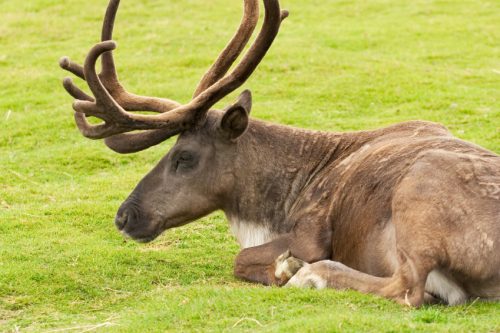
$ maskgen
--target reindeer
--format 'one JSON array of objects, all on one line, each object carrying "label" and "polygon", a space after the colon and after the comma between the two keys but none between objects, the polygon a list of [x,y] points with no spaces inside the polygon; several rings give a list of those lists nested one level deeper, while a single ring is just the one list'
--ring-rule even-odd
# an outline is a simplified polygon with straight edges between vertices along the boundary
[{"label": "reindeer", "polygon": [[[150,242],[166,230],[184,225],[217,210],[223,210],[242,249],[235,261],[234,273],[238,278],[267,285],[347,289],[378,295],[413,307],[437,300],[453,305],[462,303],[473,297],[489,300],[500,300],[500,157],[492,152],[453,137],[446,128],[438,124],[421,121],[411,121],[376,130],[343,133],[311,131],[267,123],[249,118],[253,98],[248,90],[243,91],[236,102],[221,111],[211,109],[218,101],[244,84],[266,54],[288,12],[280,9],[278,0],[264,0],[265,19],[257,39],[232,71],[227,73],[250,39],[259,19],[259,0],[244,0],[244,13],[239,29],[199,83],[190,102],[183,104],[167,99],[134,95],[125,90],[118,80],[112,52],[117,46],[112,40],[113,27],[120,0],[110,0],[103,24],[102,41],[91,48],[82,67],[65,56],[60,62],[61,67],[86,81],[94,97],[87,95],[68,78],[63,81],[64,88],[76,99],[73,105],[75,121],[84,136],[91,139],[105,139],[106,146],[119,153],[132,153],[146,149],[178,134],[177,143],[151,172],[144,177],[119,209],[114,223],[122,233],[140,242]],[[98,117],[102,124],[91,125],[85,117]],[[103,70],[98,75],[95,66],[100,57]],[[141,114],[134,111],[153,111],[159,114]]]}]

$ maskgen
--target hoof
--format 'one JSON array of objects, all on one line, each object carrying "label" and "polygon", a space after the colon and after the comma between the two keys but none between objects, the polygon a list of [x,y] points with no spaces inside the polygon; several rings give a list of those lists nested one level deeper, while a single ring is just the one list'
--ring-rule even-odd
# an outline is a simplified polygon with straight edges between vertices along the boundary
[{"label": "hoof", "polygon": [[285,286],[286,287],[310,288],[319,289],[323,289],[327,287],[327,281],[322,277],[313,271],[312,267],[315,267],[312,265],[307,265],[300,269],[288,282]]},{"label": "hoof", "polygon": [[308,264],[303,261],[292,256],[289,250],[279,256],[275,261],[275,276],[277,279],[281,279],[286,281],[293,277],[301,268]]}]

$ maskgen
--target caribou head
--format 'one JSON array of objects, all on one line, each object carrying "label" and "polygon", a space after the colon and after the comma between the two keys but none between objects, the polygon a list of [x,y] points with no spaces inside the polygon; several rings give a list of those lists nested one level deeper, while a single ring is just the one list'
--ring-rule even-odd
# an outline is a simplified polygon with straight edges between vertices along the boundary
[{"label": "caribou head", "polygon": [[[199,83],[190,102],[184,105],[171,100],[152,97],[137,96],[125,90],[118,80],[112,52],[117,46],[112,39],[113,27],[120,0],[111,0],[104,18],[101,41],[91,49],[82,67],[64,56],[60,61],[60,66],[86,81],[95,98],[87,95],[76,86],[69,77],[63,81],[64,88],[76,99],[73,105],[77,125],[84,136],[91,139],[105,139],[106,145],[115,151],[121,153],[137,152],[158,144],[171,137],[180,134],[174,147],[140,183],[118,211],[115,224],[123,233],[139,241],[151,241],[166,229],[182,225],[222,208],[234,182],[234,163],[238,148],[238,139],[247,129],[252,100],[250,91],[246,90],[239,97],[237,102],[220,111],[210,110],[213,105],[243,84],[253,72],[265,55],[277,35],[282,21],[288,16],[288,12],[280,10],[278,0],[265,0],[265,19],[259,35],[240,62],[231,72],[227,73],[248,42],[258,22],[259,14],[259,0],[245,0],[243,17],[238,30]],[[97,117],[105,122],[99,125],[90,125],[85,117]],[[133,113],[134,111],[151,111],[161,113],[155,116]],[[96,73],[96,62],[100,56],[102,63],[101,74]]]}]

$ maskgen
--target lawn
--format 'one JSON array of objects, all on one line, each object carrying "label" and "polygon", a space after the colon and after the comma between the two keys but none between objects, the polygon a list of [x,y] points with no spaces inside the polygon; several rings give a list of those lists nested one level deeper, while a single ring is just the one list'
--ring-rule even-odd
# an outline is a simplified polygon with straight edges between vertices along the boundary
[{"label": "lawn", "polygon": [[[83,139],[72,122],[71,101],[59,83],[66,74],[57,67],[58,59],[65,54],[80,62],[92,45],[98,41],[101,18],[108,1],[0,0],[0,331],[12,332],[149,331],[284,331],[288,332],[385,331],[500,332],[500,304],[475,302],[458,307],[430,306],[412,310],[378,298],[353,292],[320,291],[270,288],[239,281],[232,276],[232,263],[238,249],[223,213],[217,213],[179,229],[169,230],[154,242],[146,245],[124,240],[112,224],[116,210],[135,185],[172,145],[173,140],[141,153],[124,156],[113,153],[100,142]],[[253,117],[310,129],[341,131],[372,129],[404,120],[419,119],[441,122],[456,135],[500,154],[500,1],[471,1],[418,0],[414,1],[281,0],[291,13],[271,51],[246,85],[254,94]],[[187,103],[198,80],[239,24],[242,1],[218,0],[168,0],[122,1],[114,36],[120,45],[115,55],[122,81],[128,89],[141,94],[163,96]],[[221,107],[235,99],[234,93],[217,106]]]}]

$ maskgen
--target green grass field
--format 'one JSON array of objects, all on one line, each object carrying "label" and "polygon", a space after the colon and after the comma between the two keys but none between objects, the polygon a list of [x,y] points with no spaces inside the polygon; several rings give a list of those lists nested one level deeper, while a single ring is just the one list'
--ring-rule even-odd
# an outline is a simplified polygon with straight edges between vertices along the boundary
[{"label": "green grass field", "polygon": [[[102,142],[84,139],[73,124],[71,101],[59,83],[66,74],[57,67],[58,59],[65,54],[80,62],[98,37],[106,0],[68,1],[46,0],[17,1],[1,0],[0,13],[0,332],[77,332],[92,331],[115,332],[193,331],[378,332],[500,332],[500,304],[476,302],[458,307],[431,306],[411,310],[381,299],[352,292],[301,290],[270,288],[237,281],[232,275],[233,259],[239,249],[221,212],[179,229],[169,231],[151,244],[143,245],[124,240],[113,225],[114,214],[133,187],[173,144],[173,140],[152,149],[130,156],[121,156],[106,149]],[[338,131],[370,129],[414,118],[444,123],[455,135],[500,153],[500,1],[419,0],[413,1],[282,0],[282,5],[291,11],[273,48],[252,78],[244,86],[254,92],[253,117],[305,128]],[[198,80],[237,27],[240,19],[241,1],[219,0],[168,0],[122,1],[114,38],[120,43],[115,55],[123,84],[136,93],[168,97],[183,102],[188,101]],[[218,106],[234,100],[234,93]]]}]

